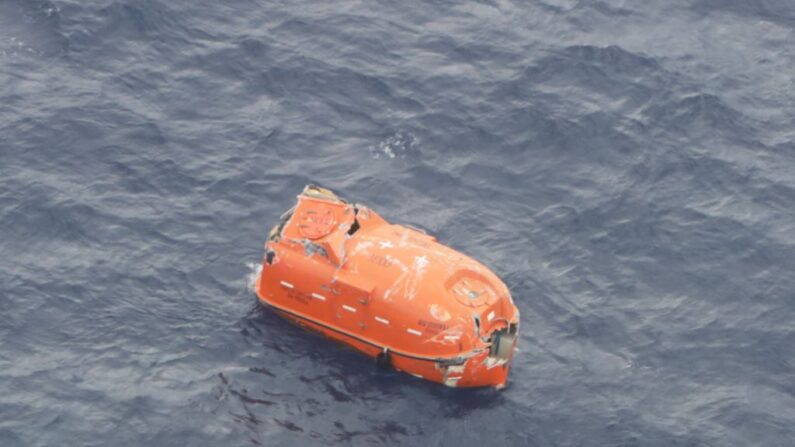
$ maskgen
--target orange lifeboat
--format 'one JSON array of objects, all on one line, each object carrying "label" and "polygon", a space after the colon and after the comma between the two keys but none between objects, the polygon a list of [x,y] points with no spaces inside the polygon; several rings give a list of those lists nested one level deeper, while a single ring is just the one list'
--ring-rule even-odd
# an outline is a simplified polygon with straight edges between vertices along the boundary
[{"label": "orange lifeboat", "polygon": [[441,244],[432,236],[406,226],[391,224],[366,206],[346,202],[327,189],[308,185],[298,197],[297,203],[270,232],[261,271],[256,280],[256,290],[260,301],[288,319],[346,344],[400,371],[453,387],[505,387],[518,335],[519,314],[504,283],[486,267],[471,258]]}]

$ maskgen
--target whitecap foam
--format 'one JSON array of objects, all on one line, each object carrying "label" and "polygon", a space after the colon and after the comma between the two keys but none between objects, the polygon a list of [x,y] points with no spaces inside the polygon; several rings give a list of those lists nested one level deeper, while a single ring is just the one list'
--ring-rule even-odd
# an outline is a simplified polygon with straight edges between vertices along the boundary
[{"label": "whitecap foam", "polygon": [[256,293],[256,282],[262,270],[262,263],[257,263],[249,262],[245,264],[248,270],[246,277],[246,288],[250,291]]}]

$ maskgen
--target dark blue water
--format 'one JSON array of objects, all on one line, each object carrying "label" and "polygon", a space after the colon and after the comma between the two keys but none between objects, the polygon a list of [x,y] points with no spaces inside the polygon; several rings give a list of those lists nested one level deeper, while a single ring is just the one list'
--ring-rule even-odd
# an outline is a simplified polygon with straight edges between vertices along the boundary
[{"label": "dark blue water", "polygon": [[[443,446],[795,446],[795,4],[791,0],[380,2],[303,2],[147,0],[0,0],[0,446],[438,445]],[[505,279],[523,316],[520,349],[507,390],[452,390],[374,367],[370,360],[292,326],[259,306],[248,284],[268,230],[307,182],[320,183],[397,221],[426,227],[444,242],[483,261]]]}]

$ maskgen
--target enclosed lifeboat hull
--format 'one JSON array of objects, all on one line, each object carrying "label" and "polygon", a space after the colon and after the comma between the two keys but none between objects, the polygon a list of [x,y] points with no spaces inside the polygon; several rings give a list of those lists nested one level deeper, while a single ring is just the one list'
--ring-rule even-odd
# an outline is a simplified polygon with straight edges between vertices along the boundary
[{"label": "enclosed lifeboat hull", "polygon": [[328,190],[309,185],[298,197],[297,203],[271,231],[266,245],[262,268],[256,282],[256,290],[261,302],[288,319],[348,345],[400,371],[453,387],[505,387],[518,337],[519,313],[502,281],[482,264],[437,242],[435,238],[413,228],[389,223],[370,208],[342,200]]}]

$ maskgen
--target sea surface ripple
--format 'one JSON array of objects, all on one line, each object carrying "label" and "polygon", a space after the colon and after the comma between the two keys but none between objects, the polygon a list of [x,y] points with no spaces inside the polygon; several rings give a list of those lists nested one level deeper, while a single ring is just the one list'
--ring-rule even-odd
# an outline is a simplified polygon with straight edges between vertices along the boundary
[{"label": "sea surface ripple", "polygon": [[[793,0],[616,0],[370,1],[0,0],[0,446],[205,446],[280,445],[537,446],[790,446],[795,445],[795,6]],[[369,359],[292,326],[259,305],[248,285],[268,230],[304,185],[313,181],[399,221],[426,228],[440,240],[481,260],[505,279],[523,316],[520,349],[507,390],[454,390],[375,368]]]}]

